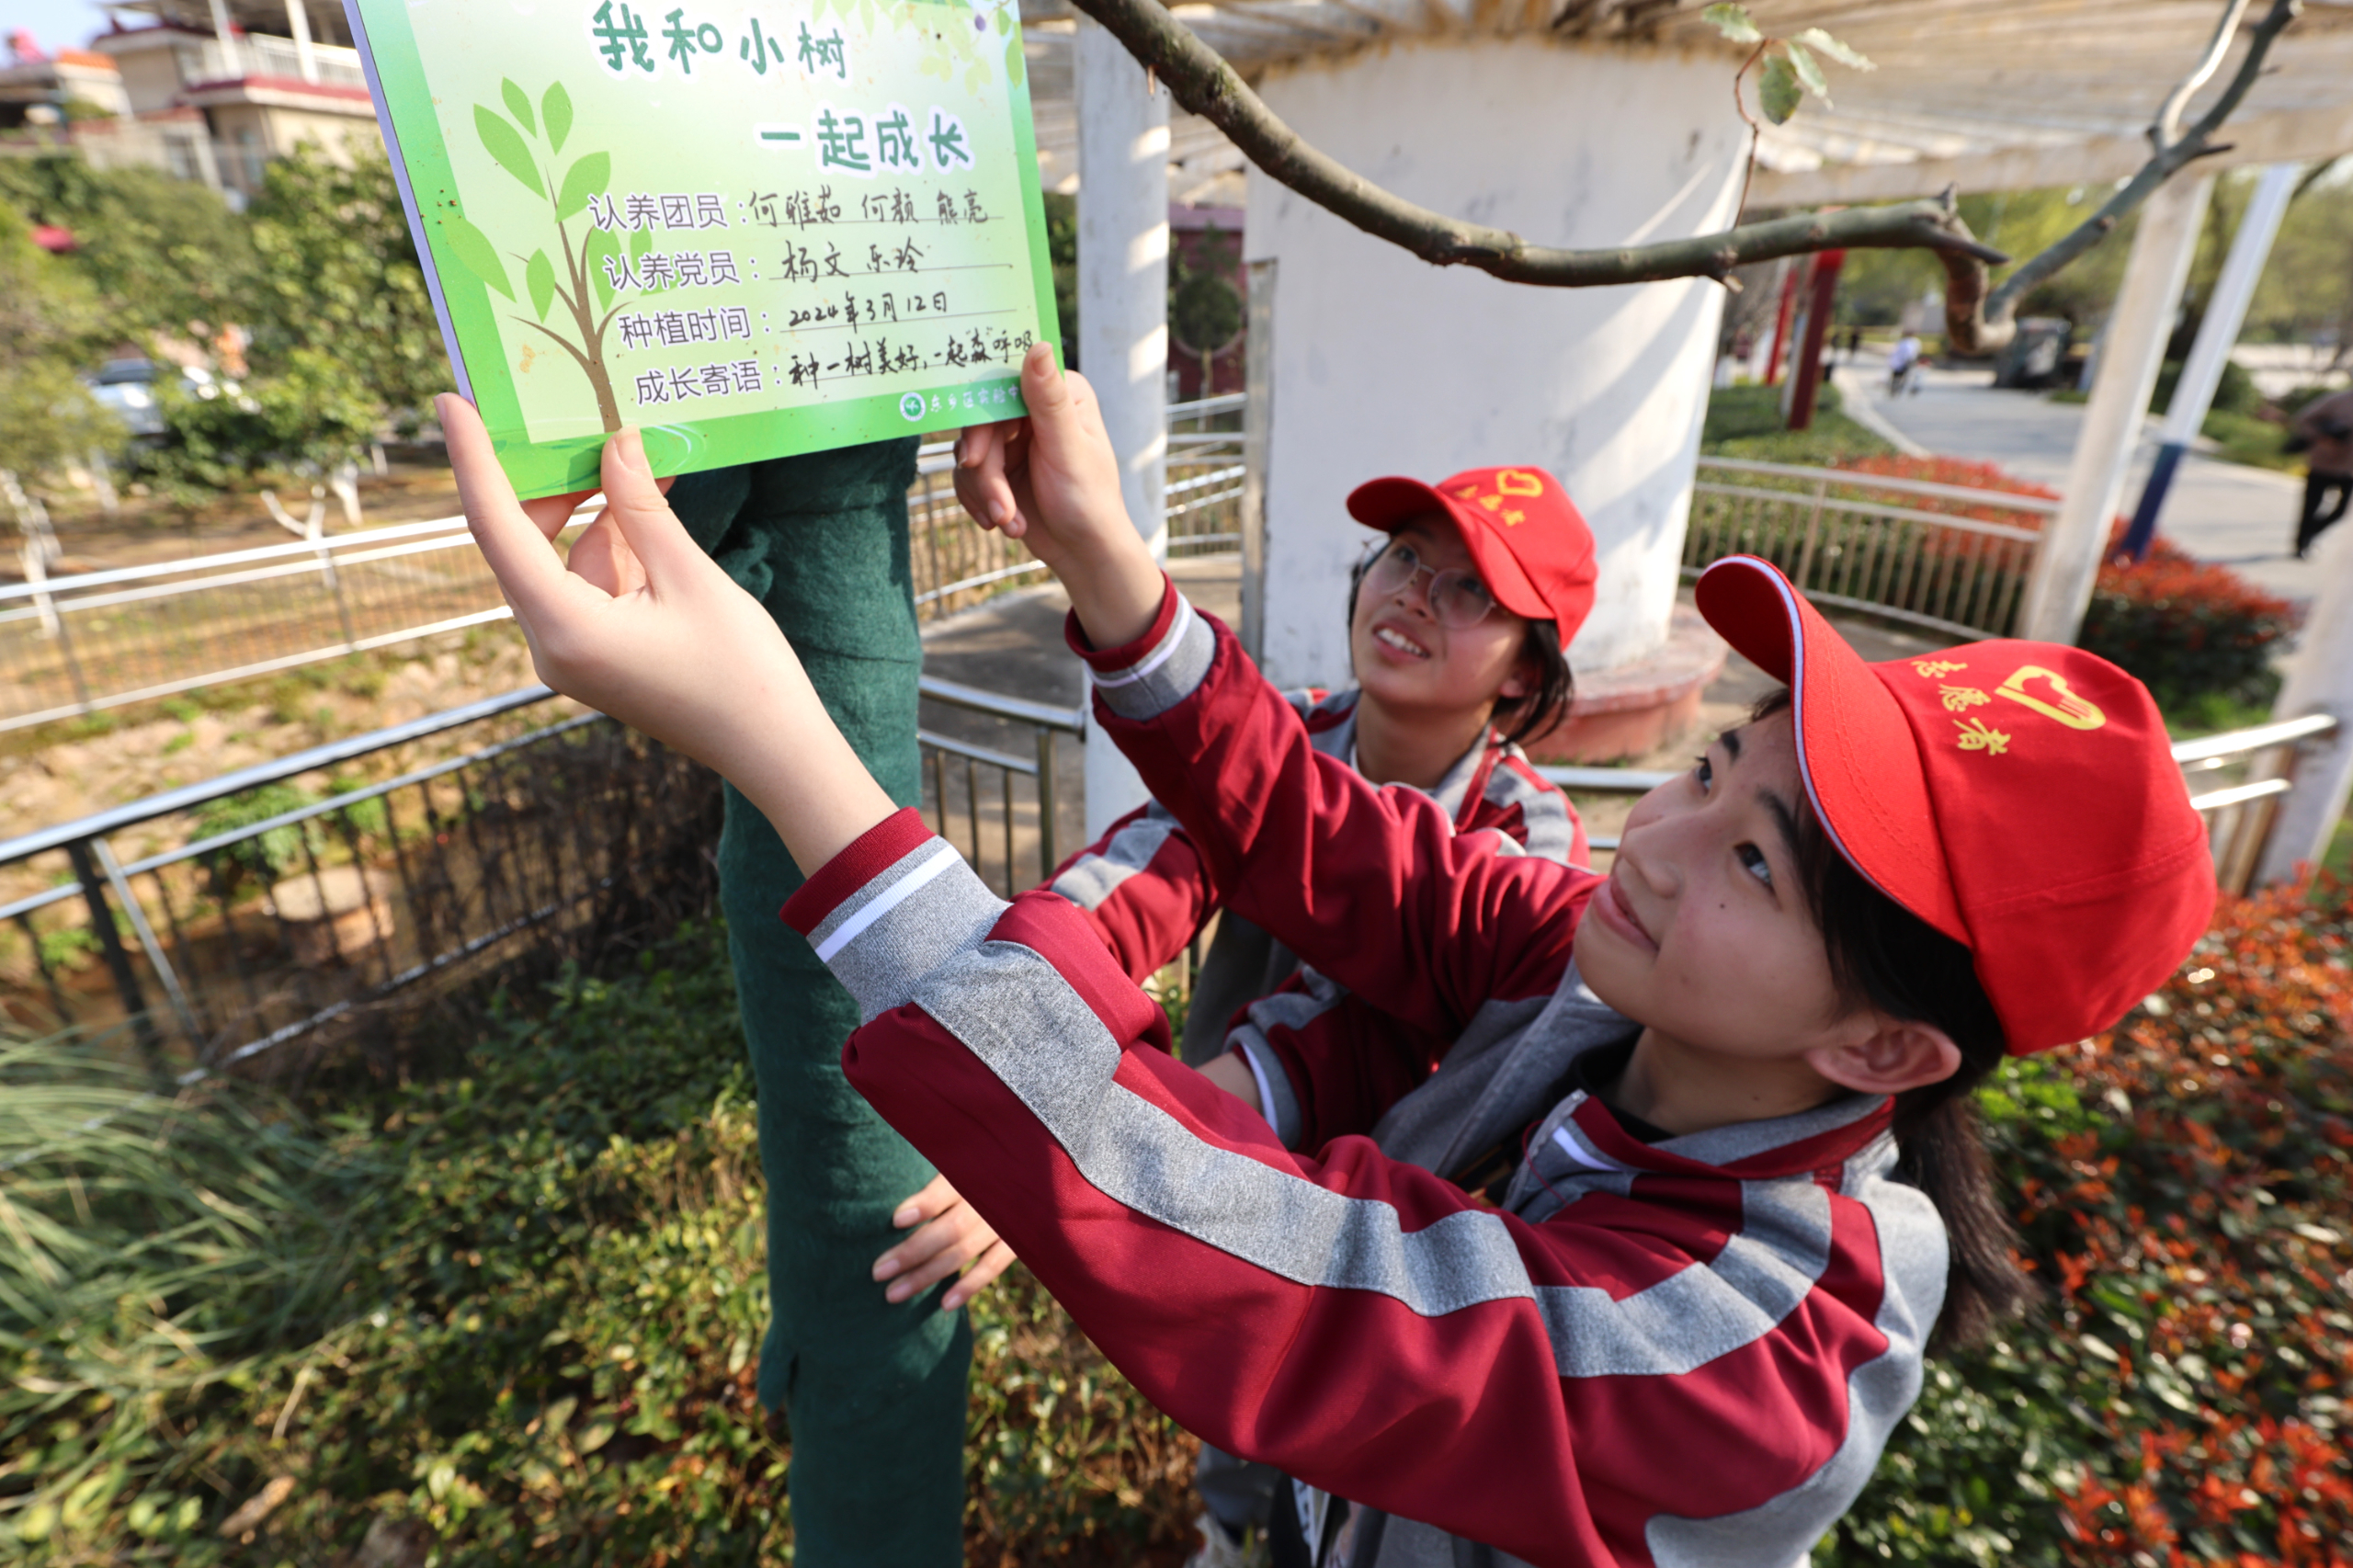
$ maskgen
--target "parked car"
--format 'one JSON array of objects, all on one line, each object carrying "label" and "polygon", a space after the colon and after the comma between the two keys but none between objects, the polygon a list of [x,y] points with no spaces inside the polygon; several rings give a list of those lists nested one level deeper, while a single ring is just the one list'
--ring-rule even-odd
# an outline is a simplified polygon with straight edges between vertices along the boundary
[{"label": "parked car", "polygon": [[159,385],[176,377],[182,391],[204,399],[237,394],[237,383],[219,380],[203,369],[168,364],[142,357],[128,357],[108,360],[85,380],[94,399],[121,419],[135,438],[153,441],[164,436],[165,425],[157,395]]}]

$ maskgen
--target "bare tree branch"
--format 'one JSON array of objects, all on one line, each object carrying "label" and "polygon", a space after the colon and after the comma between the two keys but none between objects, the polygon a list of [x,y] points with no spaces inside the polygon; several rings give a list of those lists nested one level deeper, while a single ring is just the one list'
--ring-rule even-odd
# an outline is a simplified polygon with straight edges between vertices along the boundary
[{"label": "bare tree branch", "polygon": [[1305,142],[1267,108],[1227,62],[1155,0],[1074,0],[1076,7],[1112,32],[1184,108],[1216,124],[1258,169],[1367,233],[1401,246],[1435,266],[1470,266],[1508,281],[1555,287],[1592,287],[1695,277],[1722,279],[1737,266],[1832,248],[1929,248],[1984,264],[2009,259],[1972,236],[1948,200],[1797,215],[1692,238],[1639,246],[1577,250],[1535,245],[1511,231],[1454,221],[1373,185]]},{"label": "bare tree branch", "polygon": [[1108,29],[1182,107],[1216,125],[1257,169],[1364,232],[1398,245],[1434,266],[1471,266],[1505,280],[1551,287],[1597,287],[1700,276],[1723,281],[1736,266],[1836,248],[1923,248],[1937,252],[1947,271],[1948,339],[1963,354],[1996,351],[2015,336],[2014,309],[2022,296],[2097,244],[2171,175],[2195,159],[2221,151],[2211,139],[2249,91],[2275,37],[2300,13],[2302,0],[2277,0],[2255,29],[2246,58],[2217,103],[2177,141],[2169,130],[2189,96],[2217,69],[2248,0],[2228,0],[2215,40],[2192,74],[2169,95],[2150,131],[2157,148],[2149,164],[2077,229],[2018,268],[1999,290],[1989,290],[1988,267],[2009,259],[1976,239],[1958,214],[1950,188],[1938,199],[1791,216],[1686,239],[1637,246],[1578,250],[1536,245],[1510,231],[1451,220],[1373,185],[1301,138],[1258,97],[1229,63],[1155,0],[1073,0],[1074,7]]},{"label": "bare tree branch", "polygon": [[[2194,160],[2226,149],[2213,144],[2212,136],[2235,110],[2257,78],[2273,40],[2301,13],[2301,0],[2277,0],[2254,29],[2245,57],[2223,93],[2201,118],[2177,140],[2162,141],[2165,126],[2193,88],[2211,73],[2218,55],[2213,50],[2188,79],[2170,96],[2150,131],[2156,149],[2149,162],[2080,226],[2021,265],[1989,294],[1984,267],[1947,251],[1942,256],[1947,272],[1946,312],[1949,342],[1962,353],[1987,353],[2005,347],[2016,335],[2016,307],[2028,293],[2106,237],[2124,216],[2141,205],[2165,179]],[[2225,20],[2234,18],[2245,0],[2229,0]],[[2226,47],[2227,28],[2218,39]]]},{"label": "bare tree branch", "polygon": [[2176,139],[2180,117],[2192,95],[2219,69],[2250,0],[2228,0],[2208,48],[2196,67],[2178,84],[2164,102],[2147,132],[2154,150],[2161,153]]}]

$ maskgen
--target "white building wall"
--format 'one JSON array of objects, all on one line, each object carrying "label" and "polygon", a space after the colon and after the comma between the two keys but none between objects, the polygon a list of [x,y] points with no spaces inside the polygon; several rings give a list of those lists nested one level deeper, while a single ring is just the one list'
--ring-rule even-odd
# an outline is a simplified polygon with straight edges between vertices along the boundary
[{"label": "white building wall", "polygon": [[[1505,283],[1466,268],[1437,268],[1365,234],[1261,175],[1249,181],[1247,257],[1276,260],[1272,434],[1267,472],[1265,667],[1279,685],[1346,679],[1346,574],[1372,536],[1346,515],[1345,494],[1364,479],[1398,472],[1433,481],[1467,467],[1537,463],[1558,475],[1597,533],[1602,568],[1596,608],[1572,651],[1578,670],[1604,669],[1651,653],[1665,637],[1722,306],[1718,284],[1688,280],[1597,290],[1555,290]],[[1726,58],[1492,40],[1410,44],[1280,74],[1261,85],[1263,97],[1302,135],[1371,181],[1445,214],[1514,230],[1537,244],[1593,247],[1688,236],[1727,225],[1738,199],[1748,133],[1733,109]]]}]

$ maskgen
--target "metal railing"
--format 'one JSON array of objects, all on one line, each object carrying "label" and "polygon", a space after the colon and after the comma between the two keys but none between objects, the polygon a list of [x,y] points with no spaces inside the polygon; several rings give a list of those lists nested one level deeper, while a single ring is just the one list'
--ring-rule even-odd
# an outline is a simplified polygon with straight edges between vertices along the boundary
[{"label": "metal railing", "polygon": [[[529,949],[568,955],[597,947],[620,924],[658,933],[710,906],[712,875],[706,853],[719,833],[714,777],[593,712],[509,733],[556,699],[537,687],[313,749],[0,843],[0,1026],[35,1031],[128,1021],[144,1050],[186,1074],[206,1074],[395,1004],[404,992],[445,985]],[[926,817],[1008,897],[1051,874],[1080,802],[1060,776],[1076,772],[1057,740],[1084,741],[1083,714],[924,676],[923,699],[947,707],[963,735],[921,729]],[[389,776],[354,783],[346,771],[372,769]]]},{"label": "metal railing", "polygon": [[509,618],[494,579],[459,517],[414,522],[189,559],[0,585],[0,730],[14,729],[284,670]]},{"label": "metal railing", "polygon": [[1728,554],[1751,553],[1773,562],[1813,602],[1854,609],[1962,640],[2009,635],[2040,544],[2041,521],[2056,513],[2059,502],[2040,497],[1824,469],[1702,456],[1699,461],[1681,565],[1687,578]]},{"label": "metal railing", "polygon": [[[1017,540],[972,526],[954,496],[952,442],[937,442],[919,449],[917,481],[909,494],[911,548],[918,615],[926,621],[966,608],[1045,568]],[[1247,400],[1241,393],[1170,405],[1165,510],[1172,559],[1237,552],[1241,542],[1240,507],[1244,476],[1240,417]]]},{"label": "metal railing", "polygon": [[[2339,722],[2327,714],[2315,714],[2173,744],[2171,754],[2192,790],[2190,805],[2207,820],[2219,883],[2229,892],[2245,892],[2280,800],[2292,790],[2296,752],[2303,743],[2335,734]],[[1679,776],[1679,772],[1571,766],[1539,766],[1537,771],[1569,794],[1641,795]],[[2234,769],[2247,776],[2241,781],[2200,791],[2199,785],[2220,782],[2218,772]],[[1588,843],[1595,851],[1616,851],[1620,841],[1617,835],[1591,835]]]},{"label": "metal railing", "polygon": [[[923,810],[936,830],[958,848],[985,881],[1000,869],[999,889],[1007,898],[1047,879],[1060,862],[1064,813],[1084,806],[1076,792],[1061,789],[1058,736],[1085,741],[1085,711],[1010,698],[926,675],[919,686],[925,701],[942,705],[961,718],[943,721],[965,732],[954,736],[926,726],[918,731],[925,773]],[[1007,747],[1020,744],[1027,731],[1026,754]],[[1016,787],[1017,778],[1030,781],[1026,790]]]},{"label": "metal railing", "polygon": [[214,39],[182,43],[184,86],[257,76],[312,81],[329,85],[365,88],[368,81],[357,49],[312,41],[306,51],[292,39],[263,34],[245,33],[236,36],[228,47]]},{"label": "metal railing", "polygon": [[[707,849],[718,834],[717,781],[708,772],[593,713],[492,738],[554,697],[538,687],[320,747],[0,844],[0,1026],[37,1031],[127,1021],[150,1055],[194,1078],[251,1058],[534,952],[566,957],[660,931],[710,907],[716,880]],[[1007,897],[1051,874],[1079,799],[1061,741],[1085,742],[1084,713],[923,676],[920,692],[969,733],[920,729],[926,817]],[[2195,782],[2238,766],[2256,776],[2192,796],[2211,825],[2220,881],[2243,891],[2279,801],[2293,787],[2293,749],[2338,727],[2324,714],[2177,744],[2172,753]],[[1545,766],[1539,771],[1572,794],[1641,794],[1677,775],[1651,770]],[[372,764],[389,776],[344,787],[341,770]],[[402,758],[404,750],[449,748],[456,756]],[[135,833],[144,841],[127,860],[118,848]],[[1616,835],[1594,835],[1594,850],[1615,851]]]},{"label": "metal railing", "polygon": [[[510,618],[495,582],[457,516],[175,561],[56,577],[28,563],[26,582],[0,585],[0,733],[270,674]],[[972,526],[954,499],[949,443],[923,447],[909,499],[911,558],[918,615],[927,620],[972,606],[1043,569],[1017,542]],[[1208,426],[1237,423],[1243,398],[1232,395],[1171,407],[1167,510],[1173,556],[1202,555],[1238,549],[1242,433]],[[595,517],[594,505],[574,516],[574,528]]]},{"label": "metal railing", "polygon": [[[509,734],[555,695],[538,687],[320,747],[0,844],[0,874],[15,886],[52,884],[0,903],[0,1023],[31,1031],[127,1022],[151,1059],[193,1078],[368,1017],[420,993],[436,994],[494,963],[505,970],[529,950],[552,959],[585,954],[663,933],[710,906],[716,881],[706,852],[719,831],[716,776],[597,715],[587,713]],[[390,776],[356,783],[339,775],[371,767]],[[450,748],[458,754],[423,761],[402,754]]]}]

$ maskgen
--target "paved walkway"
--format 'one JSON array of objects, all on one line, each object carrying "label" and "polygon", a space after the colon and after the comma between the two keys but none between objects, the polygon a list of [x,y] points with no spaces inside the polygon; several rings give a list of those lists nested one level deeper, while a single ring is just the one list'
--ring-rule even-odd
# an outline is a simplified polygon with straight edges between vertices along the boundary
[{"label": "paved walkway", "polygon": [[[1851,412],[1869,425],[1883,424],[1919,447],[1936,454],[1996,463],[2016,476],[2064,490],[2085,405],[2052,402],[2040,392],[1993,389],[1990,369],[1930,369],[1920,392],[1891,399],[1876,369],[1842,369],[1836,379]],[[2228,565],[2268,592],[2305,603],[2316,596],[2320,581],[2317,562],[2295,561],[2290,550],[2303,484],[2298,477],[2217,460],[2192,449],[2177,472],[2160,522],[2161,534],[2200,559]],[[2132,461],[2120,510],[2128,517],[2136,507],[2157,446],[2158,422],[2151,419]]]}]

